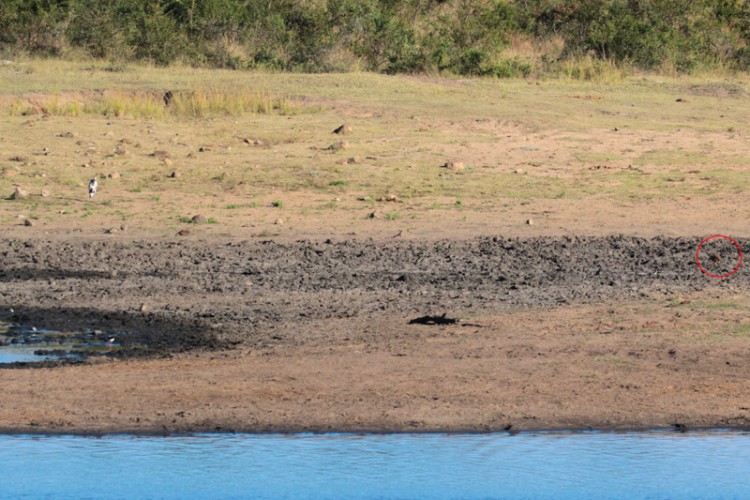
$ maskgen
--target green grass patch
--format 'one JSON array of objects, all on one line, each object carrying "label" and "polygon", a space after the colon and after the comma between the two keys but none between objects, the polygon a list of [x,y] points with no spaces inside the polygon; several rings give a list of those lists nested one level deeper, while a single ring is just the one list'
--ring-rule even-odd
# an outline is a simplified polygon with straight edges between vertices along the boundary
[{"label": "green grass patch", "polygon": [[229,210],[233,210],[245,208],[253,208],[257,207],[257,203],[255,202],[248,202],[250,203],[236,204],[229,204],[224,207]]},{"label": "green grass patch", "polygon": [[743,324],[745,325],[740,325],[736,327],[732,330],[732,335],[734,336],[745,337],[750,337],[750,324]]}]

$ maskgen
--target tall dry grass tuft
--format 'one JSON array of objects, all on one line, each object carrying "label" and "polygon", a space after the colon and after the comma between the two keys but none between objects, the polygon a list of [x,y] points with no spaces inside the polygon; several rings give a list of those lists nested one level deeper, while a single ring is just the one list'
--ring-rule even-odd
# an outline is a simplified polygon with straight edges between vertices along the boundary
[{"label": "tall dry grass tuft", "polygon": [[622,64],[619,65],[611,61],[597,59],[589,56],[574,58],[568,58],[559,63],[561,76],[574,80],[592,81],[600,83],[612,83],[622,81],[630,72],[630,68]]},{"label": "tall dry grass tuft", "polygon": [[300,105],[291,103],[288,99],[261,93],[227,92],[201,89],[175,93],[170,105],[167,109],[170,115],[181,117],[201,117],[213,115],[226,115],[237,116],[247,114],[270,114],[275,113],[283,115],[296,113]]},{"label": "tall dry grass tuft", "polygon": [[169,105],[165,105],[163,94],[156,92],[113,91],[84,93],[61,93],[30,99],[18,98],[10,102],[8,109],[10,115],[14,116],[44,113],[59,116],[75,116],[87,114],[143,119],[196,118],[212,116],[239,116],[247,114],[270,114],[289,115],[304,112],[315,112],[318,108],[295,103],[286,98],[265,93],[253,92],[196,89],[189,91],[175,91]]}]

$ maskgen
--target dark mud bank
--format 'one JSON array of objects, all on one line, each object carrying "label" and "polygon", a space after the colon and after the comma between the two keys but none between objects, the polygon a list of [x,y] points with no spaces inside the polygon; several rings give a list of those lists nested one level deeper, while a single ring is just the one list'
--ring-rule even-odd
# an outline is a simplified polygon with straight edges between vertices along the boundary
[{"label": "dark mud bank", "polygon": [[[642,238],[618,236],[511,239],[499,237],[457,241],[379,241],[357,240],[283,243],[254,241],[225,243],[173,241],[60,241],[0,239],[0,321],[12,319],[49,328],[69,327],[139,331],[153,353],[225,347],[239,343],[252,347],[295,340],[289,327],[307,321],[359,316],[400,315],[407,320],[421,315],[447,313],[455,318],[470,312],[526,305],[553,305],[639,298],[655,293],[684,293],[708,288],[745,289],[750,282],[744,266],[728,279],[713,279],[703,274],[695,263],[695,251],[702,238]],[[731,266],[736,258],[731,247],[717,258],[717,266]],[[743,249],[749,240],[738,240]]]}]

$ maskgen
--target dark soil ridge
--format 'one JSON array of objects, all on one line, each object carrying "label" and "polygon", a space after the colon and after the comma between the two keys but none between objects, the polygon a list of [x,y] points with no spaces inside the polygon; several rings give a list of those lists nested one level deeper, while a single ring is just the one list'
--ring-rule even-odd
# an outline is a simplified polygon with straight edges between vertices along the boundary
[{"label": "dark soil ridge", "polygon": [[[484,237],[467,240],[412,241],[404,240],[375,241],[365,240],[276,242],[136,241],[71,241],[0,239],[0,321],[14,319],[46,328],[113,328],[144,332],[154,352],[162,353],[197,348],[217,348],[239,343],[249,346],[304,342],[293,335],[295,323],[356,316],[401,315],[407,321],[419,316],[444,314],[453,317],[518,306],[540,306],[636,299],[656,293],[676,294],[708,289],[746,289],[750,278],[744,267],[728,279],[714,279],[702,274],[694,259],[700,237],[603,237],[554,237],[518,238]],[[750,240],[738,240],[743,248]]]}]

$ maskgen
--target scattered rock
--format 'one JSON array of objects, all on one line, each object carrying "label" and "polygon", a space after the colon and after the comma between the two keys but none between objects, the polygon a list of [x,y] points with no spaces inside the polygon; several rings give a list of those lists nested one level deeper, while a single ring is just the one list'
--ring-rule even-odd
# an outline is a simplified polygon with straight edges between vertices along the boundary
[{"label": "scattered rock", "polygon": [[148,305],[144,303],[140,305],[140,312],[143,313],[147,313],[151,311],[151,307]]},{"label": "scattered rock", "polygon": [[399,202],[400,200],[396,195],[390,194],[388,194],[384,196],[377,199],[377,201],[382,202]]},{"label": "scattered rock", "polygon": [[19,155],[17,155],[9,158],[9,161],[18,162],[26,162],[29,160],[28,157]]},{"label": "scattered rock", "polygon": [[199,146],[198,152],[207,152],[211,151],[211,148],[202,146],[200,148]]},{"label": "scattered rock", "polygon": [[56,135],[59,137],[68,138],[73,138],[77,137],[77,134],[73,132],[67,131]]},{"label": "scattered rock", "polygon": [[345,124],[343,124],[333,130],[333,133],[341,135],[347,135],[351,133],[352,133],[352,128]]},{"label": "scattered rock", "polygon": [[683,98],[678,98],[677,97],[676,102],[681,103],[685,103],[690,102],[687,99]]},{"label": "scattered rock", "polygon": [[170,156],[169,152],[168,152],[164,150],[156,150],[150,155],[155,157],[164,159],[165,158],[169,158]]},{"label": "scattered rock", "polygon": [[207,222],[207,218],[202,215],[196,215],[192,217],[191,222],[194,224],[202,224]]},{"label": "scattered rock", "polygon": [[123,232],[127,232],[128,228],[129,227],[125,224],[121,224],[120,229]]},{"label": "scattered rock", "polygon": [[348,149],[350,145],[349,141],[343,140],[345,141],[339,141],[334,143],[330,145],[327,149],[333,151],[337,151],[341,150]]},{"label": "scattered rock", "polygon": [[348,158],[346,161],[346,163],[350,164],[354,164],[361,163],[362,161],[362,157],[360,156],[355,156]]},{"label": "scattered rock", "polygon": [[187,236],[191,234],[191,231],[187,229],[183,229],[177,232],[178,237],[179,236]]},{"label": "scattered rock", "polygon": [[383,213],[379,211],[374,211],[370,213],[367,216],[368,219],[380,219],[384,217]]},{"label": "scattered rock", "polygon": [[15,176],[19,174],[19,171],[15,169],[11,168],[5,168],[7,169],[3,169],[2,174],[4,177],[11,177]]},{"label": "scattered rock", "polygon": [[169,177],[174,178],[180,178],[182,173],[176,170],[170,173]]},{"label": "scattered rock", "polygon": [[30,227],[34,225],[32,221],[29,219],[25,219],[24,222],[24,226]]},{"label": "scattered rock", "polygon": [[124,156],[129,154],[129,152],[122,144],[118,144],[115,148],[114,150],[114,154],[120,156]]},{"label": "scattered rock", "polygon": [[104,228],[104,233],[107,234],[113,234],[117,232],[117,229],[115,228],[106,228],[105,230]]},{"label": "scattered rock", "polygon": [[106,138],[107,137],[112,137],[114,136],[114,132],[110,130],[111,131],[109,131],[104,134]]},{"label": "scattered rock", "polygon": [[43,197],[49,197],[49,193],[50,194],[48,190],[45,190],[43,189],[40,194],[42,198]]},{"label": "scattered rock", "polygon": [[447,161],[446,163],[441,166],[444,168],[446,168],[453,171],[462,171],[465,169],[465,165],[463,162],[451,161]]},{"label": "scattered rock", "polygon": [[258,139],[248,138],[244,138],[243,141],[244,143],[255,146],[266,146],[267,144],[266,142]]},{"label": "scattered rock", "polygon": [[128,145],[133,143],[133,141],[131,139],[127,138],[124,138],[120,139],[119,143],[124,144],[128,144]]},{"label": "scattered rock", "polygon": [[521,168],[518,168],[514,170],[515,174],[517,174],[522,175],[520,174],[525,174],[525,170]]},{"label": "scattered rock", "polygon": [[14,191],[10,198],[14,200],[17,200],[26,198],[29,196],[28,192],[17,186]]},{"label": "scattered rock", "polygon": [[119,179],[121,176],[122,175],[118,172],[114,172],[107,174],[107,176],[106,177],[110,179]]},{"label": "scattered rock", "polygon": [[275,220],[274,224],[278,225],[282,225],[284,224],[284,220],[280,218]]},{"label": "scattered rock", "polygon": [[164,165],[168,166],[172,166],[173,163],[171,159],[167,158],[164,158],[163,161]]},{"label": "scattered rock", "polygon": [[533,219],[530,218],[525,221],[526,226],[527,225],[534,225],[534,223]]}]

